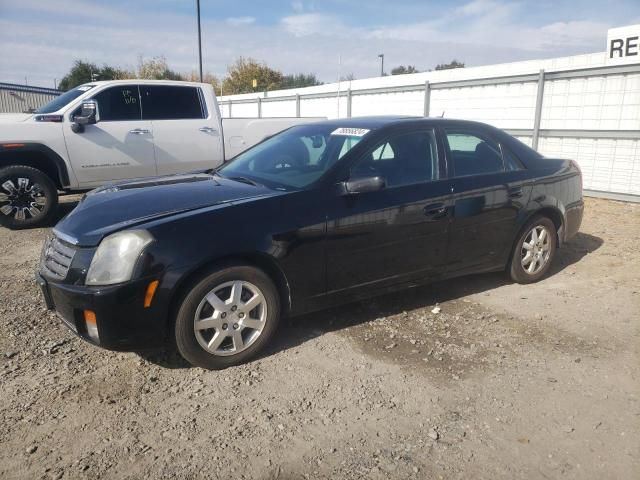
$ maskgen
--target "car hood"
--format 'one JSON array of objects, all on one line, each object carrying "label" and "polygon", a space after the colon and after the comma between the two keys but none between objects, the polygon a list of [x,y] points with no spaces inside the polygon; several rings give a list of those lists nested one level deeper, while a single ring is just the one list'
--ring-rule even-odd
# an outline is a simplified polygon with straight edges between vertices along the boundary
[{"label": "car hood", "polygon": [[30,119],[34,115],[27,113],[2,113],[0,116],[0,123],[20,123]]},{"label": "car hood", "polygon": [[101,187],[86,194],[76,208],[55,227],[54,232],[62,238],[72,243],[82,246],[96,246],[107,234],[173,215],[217,205],[228,204],[244,200],[277,195],[282,193],[259,185],[253,185],[204,173],[177,175],[134,180]]}]

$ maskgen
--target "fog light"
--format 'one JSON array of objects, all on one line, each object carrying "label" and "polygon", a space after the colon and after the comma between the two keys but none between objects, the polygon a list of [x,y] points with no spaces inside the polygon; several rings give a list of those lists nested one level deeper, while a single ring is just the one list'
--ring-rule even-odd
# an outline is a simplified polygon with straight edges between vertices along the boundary
[{"label": "fog light", "polygon": [[155,280],[150,283],[149,284],[147,288],[144,300],[144,308],[148,308],[150,307],[157,288],[159,284],[159,280]]},{"label": "fog light", "polygon": [[87,333],[90,338],[96,342],[99,342],[99,335],[98,331],[96,315],[94,311],[88,310],[84,310],[84,317]]}]

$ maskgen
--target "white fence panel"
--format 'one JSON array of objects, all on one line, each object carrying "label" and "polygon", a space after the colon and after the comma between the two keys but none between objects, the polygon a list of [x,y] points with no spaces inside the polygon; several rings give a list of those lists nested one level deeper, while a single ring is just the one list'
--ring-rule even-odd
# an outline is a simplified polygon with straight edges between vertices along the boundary
[{"label": "white fence panel", "polygon": [[338,101],[337,92],[336,95],[319,98],[301,98],[301,117],[317,117],[338,118],[347,116],[347,99],[343,91],[342,94]]},{"label": "white fence panel", "polygon": [[541,129],[567,129],[640,130],[640,74],[628,74],[556,80],[546,82],[542,113],[542,120]]},{"label": "white fence panel", "polygon": [[[356,80],[347,84],[351,91],[350,97],[344,84],[332,84],[268,93],[270,100],[280,95],[287,98],[280,101],[262,101],[262,117],[294,116],[298,113],[293,95],[300,95],[300,116],[322,116],[333,118],[391,114],[422,116],[425,108],[425,91],[429,115],[481,121],[512,132],[523,142],[549,156],[578,160],[583,171],[585,189],[640,196],[640,65],[608,66],[605,53],[599,54],[407,75]],[[237,117],[258,115],[256,93],[221,98],[223,115]],[[251,103],[234,103],[230,109],[228,102],[233,100]]]},{"label": "white fence panel", "polygon": [[531,128],[534,122],[537,86],[535,82],[505,84],[444,89],[434,89],[431,93],[431,101],[430,116],[441,116],[443,111],[446,118],[464,119],[485,122],[500,128]]},{"label": "white fence panel", "polygon": [[238,118],[258,118],[258,106],[257,102],[254,103],[235,103],[232,105],[231,116]]},{"label": "white fence panel", "polygon": [[636,195],[640,195],[640,140],[622,139],[559,138],[552,138],[540,137],[539,149],[541,153],[550,157],[576,159],[583,173],[583,185],[585,189]]},{"label": "white fence panel", "polygon": [[377,94],[361,94],[352,96],[352,116],[384,115],[388,114],[401,115],[423,116],[424,91],[409,91],[407,92],[393,92]]},{"label": "white fence panel", "polygon": [[266,101],[262,100],[262,117],[296,117],[296,100],[270,101]]}]

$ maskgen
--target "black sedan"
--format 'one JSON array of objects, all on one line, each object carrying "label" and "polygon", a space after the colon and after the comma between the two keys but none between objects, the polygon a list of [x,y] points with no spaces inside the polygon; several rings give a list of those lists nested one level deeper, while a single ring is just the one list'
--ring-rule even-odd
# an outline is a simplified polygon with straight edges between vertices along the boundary
[{"label": "black sedan", "polygon": [[547,159],[499,129],[479,123],[441,119],[380,117],[336,120],[295,127],[266,140],[214,171],[123,182],[89,192],[72,212],[58,224],[44,247],[38,279],[49,308],[55,309],[66,324],[83,339],[111,350],[138,350],[174,340],[181,354],[191,363],[209,369],[224,368],[250,359],[271,340],[282,316],[298,314],[431,281],[473,273],[504,270],[518,283],[536,282],[547,274],[557,249],[578,231],[583,213],[581,172],[572,160]]}]

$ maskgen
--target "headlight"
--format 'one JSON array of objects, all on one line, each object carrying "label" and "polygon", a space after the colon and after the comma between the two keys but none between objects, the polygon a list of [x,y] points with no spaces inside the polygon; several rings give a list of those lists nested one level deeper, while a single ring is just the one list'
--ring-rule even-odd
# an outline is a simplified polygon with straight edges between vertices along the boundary
[{"label": "headlight", "polygon": [[92,260],[86,279],[86,285],[107,285],[119,283],[130,280],[137,260],[143,250],[153,239],[150,233],[144,230],[132,230],[114,233],[102,240]]}]

